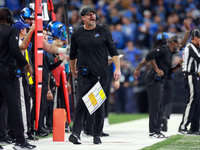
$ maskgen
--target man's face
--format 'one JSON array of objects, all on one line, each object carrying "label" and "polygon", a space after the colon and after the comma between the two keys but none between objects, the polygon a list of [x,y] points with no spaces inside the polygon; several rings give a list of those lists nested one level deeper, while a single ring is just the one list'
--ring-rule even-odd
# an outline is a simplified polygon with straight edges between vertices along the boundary
[{"label": "man's face", "polygon": [[26,18],[25,21],[27,23],[31,26],[34,22],[34,18]]},{"label": "man's face", "polygon": [[198,44],[197,45],[200,49],[200,37],[198,39],[197,37],[197,42]]},{"label": "man's face", "polygon": [[177,53],[179,50],[180,46],[179,42],[174,42],[173,44],[174,48],[173,53]]},{"label": "man's face", "polygon": [[43,30],[43,38],[46,42],[47,40],[47,31],[45,30]]},{"label": "man's face", "polygon": [[200,47],[200,37],[196,37],[196,36],[192,39],[192,43],[194,43],[199,49]]},{"label": "man's face", "polygon": [[27,33],[27,29],[25,27],[23,30],[22,28],[20,32],[23,38],[25,37]]},{"label": "man's face", "polygon": [[90,26],[94,26],[96,23],[96,14],[94,12],[90,12],[84,16],[83,15],[83,19],[84,23]]}]

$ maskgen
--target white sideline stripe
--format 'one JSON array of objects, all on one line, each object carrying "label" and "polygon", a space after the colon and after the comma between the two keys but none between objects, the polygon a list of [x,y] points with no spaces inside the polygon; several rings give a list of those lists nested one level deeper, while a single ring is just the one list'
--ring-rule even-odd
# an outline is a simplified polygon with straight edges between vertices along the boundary
[{"label": "white sideline stripe", "polygon": [[37,36],[43,36],[43,33],[37,33]]},{"label": "white sideline stripe", "polygon": [[38,50],[37,53],[39,54],[43,53],[43,50]]},{"label": "white sideline stripe", "polygon": [[42,16],[37,16],[37,19],[43,19]]}]

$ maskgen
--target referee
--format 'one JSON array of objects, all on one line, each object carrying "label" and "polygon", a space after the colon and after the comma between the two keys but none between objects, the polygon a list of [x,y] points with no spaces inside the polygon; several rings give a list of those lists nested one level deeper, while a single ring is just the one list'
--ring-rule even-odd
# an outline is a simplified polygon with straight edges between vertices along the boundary
[{"label": "referee", "polygon": [[18,77],[20,76],[19,70],[15,67],[18,62],[21,66],[25,66],[26,71],[29,71],[32,75],[32,70],[31,66],[27,62],[20,51],[18,42],[19,40],[19,31],[15,28],[11,26],[11,25],[13,21],[13,15],[11,11],[7,8],[0,8],[0,50],[1,48],[0,55],[0,91],[2,92],[3,98],[6,102],[6,104],[8,108],[8,121],[11,126],[10,127],[14,132],[14,133],[16,140],[16,145],[15,143],[14,149],[26,148],[29,149],[34,149],[36,146],[30,144],[26,142],[24,136],[23,132],[22,115],[20,109],[20,94]]},{"label": "referee", "polygon": [[[182,121],[180,125],[178,130],[179,134],[192,134],[199,135],[199,105],[200,105],[198,95],[199,78],[198,69],[200,61],[199,45],[200,43],[200,30],[195,28],[192,32],[191,38],[191,42],[186,46],[184,51],[183,52],[183,62],[182,69],[183,73],[184,81],[187,97],[187,101],[183,114]],[[187,127],[191,122],[191,126],[189,131],[188,132]]]}]

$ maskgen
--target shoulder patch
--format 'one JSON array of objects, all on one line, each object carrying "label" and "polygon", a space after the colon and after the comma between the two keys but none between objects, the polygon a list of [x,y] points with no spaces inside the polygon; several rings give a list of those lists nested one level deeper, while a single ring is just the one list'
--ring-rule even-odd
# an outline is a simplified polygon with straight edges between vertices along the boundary
[{"label": "shoulder patch", "polygon": [[16,40],[18,40],[18,36],[16,36]]}]

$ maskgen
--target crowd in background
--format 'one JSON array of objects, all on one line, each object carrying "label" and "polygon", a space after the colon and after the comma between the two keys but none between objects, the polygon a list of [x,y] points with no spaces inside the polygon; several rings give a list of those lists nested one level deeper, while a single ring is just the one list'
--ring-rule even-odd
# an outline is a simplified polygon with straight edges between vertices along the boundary
[{"label": "crowd in background", "polygon": [[[124,57],[121,61],[121,68],[122,76],[120,81],[121,85],[119,89],[115,91],[113,87],[111,87],[110,110],[119,113],[127,113],[148,112],[148,103],[144,81],[145,75],[150,66],[146,66],[142,71],[141,76],[138,80],[134,80],[133,73],[137,65],[149,50],[151,50],[153,46],[153,42],[157,34],[165,31],[169,36],[175,34],[181,37],[184,32],[183,20],[187,18],[191,20],[191,29],[200,28],[200,0],[68,0],[68,8],[69,24],[75,29],[81,25],[80,11],[86,7],[93,7],[97,12],[97,20],[98,24],[106,25],[111,31],[116,47]],[[35,1],[29,0],[1,0],[0,7],[5,6],[11,9],[14,13],[15,19],[19,18],[20,10],[29,4]],[[54,7],[54,11],[56,15],[56,20],[64,23],[63,0],[52,0]],[[182,88],[181,71],[179,70],[175,75],[174,84],[179,84],[179,88],[174,87],[175,91],[174,100],[178,97],[184,99],[184,94],[180,94],[184,89]],[[176,57],[180,57],[182,52],[178,52],[180,53],[175,57],[174,61],[176,62]],[[174,104],[174,108],[179,112],[178,108]],[[44,22],[45,25],[49,24]]]}]

